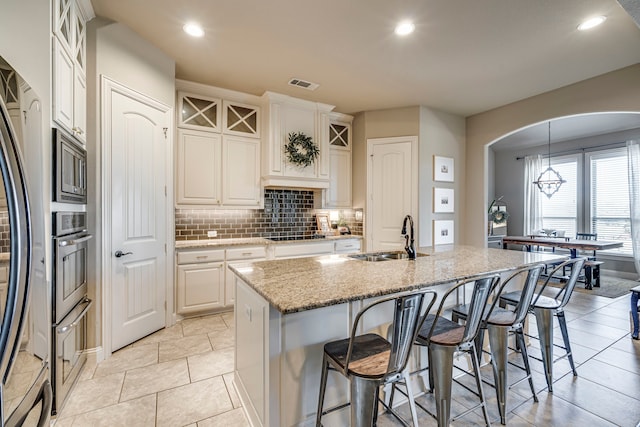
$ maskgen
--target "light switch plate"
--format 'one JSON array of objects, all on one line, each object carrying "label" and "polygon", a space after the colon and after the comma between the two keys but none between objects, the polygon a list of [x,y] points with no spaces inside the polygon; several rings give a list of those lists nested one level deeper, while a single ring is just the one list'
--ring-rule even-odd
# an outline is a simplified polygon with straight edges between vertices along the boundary
[{"label": "light switch plate", "polygon": [[207,236],[211,238],[217,237],[217,231],[215,230],[211,230],[207,232]]}]

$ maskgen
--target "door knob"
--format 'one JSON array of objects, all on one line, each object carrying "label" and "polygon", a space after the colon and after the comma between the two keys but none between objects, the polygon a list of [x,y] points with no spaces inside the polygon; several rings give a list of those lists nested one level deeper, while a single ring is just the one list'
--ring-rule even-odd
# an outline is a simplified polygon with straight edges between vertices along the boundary
[{"label": "door knob", "polygon": [[114,253],[115,257],[118,258],[128,255],[133,254],[132,252],[128,252],[124,253],[120,250],[119,250]]}]

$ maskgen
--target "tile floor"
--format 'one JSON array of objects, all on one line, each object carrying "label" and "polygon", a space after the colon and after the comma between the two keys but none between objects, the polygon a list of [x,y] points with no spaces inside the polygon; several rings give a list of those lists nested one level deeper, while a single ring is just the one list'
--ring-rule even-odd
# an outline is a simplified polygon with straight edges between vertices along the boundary
[{"label": "tile floor", "polygon": [[[56,420],[56,427],[101,426],[171,426],[208,427],[221,425],[227,427],[248,426],[233,386],[233,314],[227,313],[185,320],[172,327],[153,334],[113,354],[111,358],[95,366],[86,366],[68,401]],[[640,426],[640,341],[632,341],[629,336],[628,296],[612,299],[575,292],[566,310],[570,336],[578,371],[578,377],[572,376],[567,360],[560,360],[554,364],[554,394],[547,393],[541,362],[531,361],[539,402],[534,404],[526,381],[509,391],[507,426]],[[474,403],[474,396],[459,386],[454,386],[452,413],[459,413]],[[495,394],[491,386],[485,386],[492,423],[499,425]],[[453,422],[453,427],[483,424],[478,410]],[[385,414],[379,417],[378,425],[382,427],[401,425],[392,416]],[[426,426],[437,425],[429,415],[420,413],[420,424]],[[432,395],[418,398],[428,407],[434,409]],[[516,368],[509,368],[510,382],[523,374]],[[491,366],[484,366],[484,379],[492,380]],[[539,355],[536,341],[532,341],[530,355]],[[400,413],[408,418],[407,404],[400,407]],[[563,342],[557,326],[555,342]]]}]

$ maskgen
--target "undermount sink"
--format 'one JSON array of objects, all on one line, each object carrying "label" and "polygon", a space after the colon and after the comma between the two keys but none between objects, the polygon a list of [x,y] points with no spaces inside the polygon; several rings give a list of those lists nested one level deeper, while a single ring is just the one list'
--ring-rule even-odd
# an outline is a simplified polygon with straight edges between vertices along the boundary
[{"label": "undermount sink", "polygon": [[[350,255],[348,256],[354,259],[364,261],[371,262],[375,262],[393,260],[408,259],[408,254],[404,251],[391,251],[389,252],[384,252],[366,253]],[[426,254],[416,253],[416,257],[429,256]]]}]

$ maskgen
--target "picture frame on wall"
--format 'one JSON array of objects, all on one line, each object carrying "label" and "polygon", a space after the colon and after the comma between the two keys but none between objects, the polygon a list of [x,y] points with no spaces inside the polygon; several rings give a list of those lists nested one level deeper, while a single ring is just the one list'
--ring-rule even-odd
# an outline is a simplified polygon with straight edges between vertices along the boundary
[{"label": "picture frame on wall", "polygon": [[433,192],[433,213],[453,213],[455,208],[454,205],[454,189],[444,188],[440,188],[434,187]]},{"label": "picture frame on wall", "polygon": [[454,220],[433,220],[433,245],[454,244]]},{"label": "picture frame on wall", "polygon": [[435,156],[434,154],[434,181],[445,182],[454,182],[454,159],[449,157]]}]

